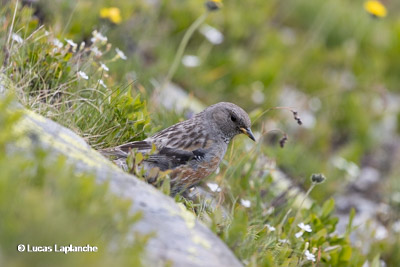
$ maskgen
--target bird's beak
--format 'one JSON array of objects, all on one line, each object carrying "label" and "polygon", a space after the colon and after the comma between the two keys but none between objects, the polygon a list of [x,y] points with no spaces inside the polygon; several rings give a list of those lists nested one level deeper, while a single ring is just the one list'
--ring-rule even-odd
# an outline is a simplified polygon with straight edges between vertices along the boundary
[{"label": "bird's beak", "polygon": [[239,129],[241,130],[243,134],[247,135],[248,137],[254,141],[255,141],[255,138],[250,128],[243,128],[245,127]]}]

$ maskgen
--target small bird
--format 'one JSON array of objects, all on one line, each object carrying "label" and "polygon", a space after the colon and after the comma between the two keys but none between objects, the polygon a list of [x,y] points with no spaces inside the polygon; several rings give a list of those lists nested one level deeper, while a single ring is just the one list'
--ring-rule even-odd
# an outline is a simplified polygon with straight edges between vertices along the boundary
[{"label": "small bird", "polygon": [[[144,171],[146,180],[151,183],[155,182],[160,171],[166,171],[170,169],[171,195],[181,193],[197,184],[204,178],[210,175],[217,169],[227,150],[228,145],[235,136],[242,133],[246,135],[255,142],[254,136],[250,128],[252,124],[247,113],[240,107],[232,103],[225,102],[221,102],[210,106],[201,112],[195,115],[191,118],[173,125],[149,137],[142,141],[136,141],[128,143],[112,148],[105,149],[100,152],[104,155],[112,156],[119,166],[123,165],[126,166],[126,159],[130,150],[137,149],[137,151],[147,155],[140,164]],[[154,145],[156,149],[155,153],[150,153]]]}]

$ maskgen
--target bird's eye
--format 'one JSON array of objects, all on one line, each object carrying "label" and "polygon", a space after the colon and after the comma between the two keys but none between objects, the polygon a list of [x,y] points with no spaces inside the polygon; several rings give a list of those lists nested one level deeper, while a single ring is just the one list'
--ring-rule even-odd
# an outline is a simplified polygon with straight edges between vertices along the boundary
[{"label": "bird's eye", "polygon": [[235,121],[236,123],[237,119],[235,116],[231,115],[231,119],[234,123]]}]

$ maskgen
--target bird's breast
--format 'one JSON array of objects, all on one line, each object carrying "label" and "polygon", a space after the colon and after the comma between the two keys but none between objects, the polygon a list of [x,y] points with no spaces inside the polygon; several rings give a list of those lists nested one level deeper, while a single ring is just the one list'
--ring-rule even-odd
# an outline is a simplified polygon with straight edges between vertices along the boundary
[{"label": "bird's breast", "polygon": [[176,184],[185,185],[186,189],[198,183],[203,179],[212,174],[218,167],[222,158],[215,156],[208,160],[204,160],[196,164],[191,166],[189,165],[185,165],[177,168],[172,171],[171,176],[171,183]]}]

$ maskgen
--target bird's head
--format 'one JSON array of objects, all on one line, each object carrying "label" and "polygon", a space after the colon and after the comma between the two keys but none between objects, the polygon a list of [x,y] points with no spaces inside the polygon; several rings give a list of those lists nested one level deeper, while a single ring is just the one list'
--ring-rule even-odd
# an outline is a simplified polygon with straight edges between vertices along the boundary
[{"label": "bird's head", "polygon": [[251,123],[250,119],[248,115],[243,109],[236,105],[232,103],[226,102],[220,102],[209,107],[203,111],[213,124],[212,127],[218,131],[226,138],[231,139],[235,136],[239,134],[244,134],[254,141],[255,141],[254,135],[251,130]]}]

